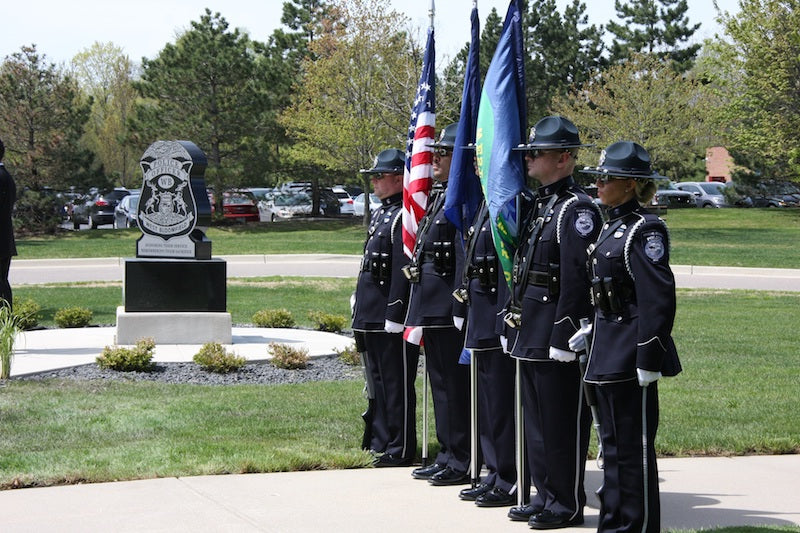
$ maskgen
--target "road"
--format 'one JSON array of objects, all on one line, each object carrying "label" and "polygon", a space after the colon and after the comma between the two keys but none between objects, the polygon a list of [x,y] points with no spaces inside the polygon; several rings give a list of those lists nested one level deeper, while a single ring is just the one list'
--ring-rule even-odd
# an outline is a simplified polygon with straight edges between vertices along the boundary
[{"label": "road", "polygon": [[[358,274],[360,256],[327,254],[287,254],[283,255],[243,255],[219,256],[227,261],[227,274],[229,278],[270,276],[309,276],[354,277]],[[672,265],[678,288],[743,289],[786,291],[800,291],[800,269],[716,267]],[[12,260],[9,278],[12,285],[35,284],[59,282],[117,281],[123,280],[125,258],[93,258],[83,259]]]}]

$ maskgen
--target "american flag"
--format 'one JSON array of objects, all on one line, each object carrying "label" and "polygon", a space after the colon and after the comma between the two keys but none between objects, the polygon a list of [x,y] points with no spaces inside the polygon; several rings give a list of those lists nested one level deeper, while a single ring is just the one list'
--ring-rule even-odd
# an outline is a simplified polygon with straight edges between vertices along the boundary
[{"label": "american flag", "polygon": [[429,193],[433,183],[432,172],[433,149],[427,145],[434,142],[435,129],[435,74],[434,70],[435,48],[433,27],[429,28],[422,70],[412,111],[406,148],[406,156],[404,178],[402,222],[402,235],[405,254],[411,258],[413,254],[418,225],[425,212]]}]

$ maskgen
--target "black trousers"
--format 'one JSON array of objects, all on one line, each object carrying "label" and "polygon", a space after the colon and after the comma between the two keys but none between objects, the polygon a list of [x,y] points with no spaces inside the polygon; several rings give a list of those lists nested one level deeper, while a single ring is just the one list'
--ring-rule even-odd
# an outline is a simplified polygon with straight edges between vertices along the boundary
[{"label": "black trousers", "polygon": [[515,364],[513,359],[506,354],[499,347],[495,349],[473,351],[472,355],[477,366],[478,431],[483,458],[488,474],[483,482],[510,492],[516,483],[515,430],[514,421],[514,390]]},{"label": "black trousers", "polygon": [[368,332],[365,335],[366,355],[365,362],[367,370],[372,375],[375,398],[375,406],[372,428],[373,434],[371,449],[376,452],[384,452],[398,457],[414,459],[416,452],[416,400],[415,381],[417,370],[419,351],[418,347],[405,342],[400,333]]},{"label": "black trousers", "polygon": [[658,484],[658,474],[654,442],[657,431],[659,414],[657,384],[653,383],[642,388],[635,379],[621,383],[603,384],[597,387],[598,408],[604,463],[604,478],[603,485],[598,493],[601,503],[598,530],[603,532],[632,531],[658,532],[660,528],[660,504]]},{"label": "black trousers", "polygon": [[520,366],[522,385],[523,412],[526,446],[526,463],[537,492],[530,500],[533,505],[562,516],[573,517],[581,514],[586,503],[584,487],[584,478],[591,424],[591,413],[585,402],[582,379],[577,361],[566,363],[549,360],[535,361],[523,361]]},{"label": "black trousers", "polygon": [[458,363],[464,344],[464,334],[455,327],[424,327],[423,336],[427,370],[430,380],[434,409],[436,433],[441,448],[435,462],[446,465],[459,472],[469,471],[470,455],[470,400],[469,367]]},{"label": "black trousers", "polygon": [[12,290],[8,278],[12,256],[8,256],[6,257],[0,257],[0,297],[8,303],[8,307],[13,310],[13,301]]}]

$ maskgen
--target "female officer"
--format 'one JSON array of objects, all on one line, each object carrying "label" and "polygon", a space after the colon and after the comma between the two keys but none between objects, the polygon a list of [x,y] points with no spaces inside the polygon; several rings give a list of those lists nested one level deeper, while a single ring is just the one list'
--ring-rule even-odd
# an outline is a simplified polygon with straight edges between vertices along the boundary
[{"label": "female officer", "polygon": [[639,531],[656,532],[660,530],[660,512],[657,469],[654,442],[658,424],[657,380],[663,376],[675,376],[681,369],[671,333],[676,305],[674,277],[669,266],[669,236],[664,221],[642,207],[651,200],[657,189],[655,181],[668,179],[651,170],[649,153],[635,142],[623,141],[612,144],[602,153],[598,166],[582,170],[595,176],[599,198],[608,208],[608,220],[595,243],[589,247],[589,269],[595,313],[593,325],[579,332],[570,341],[573,350],[585,349],[586,334],[592,333],[591,349],[584,380],[596,386],[604,469],[604,482],[599,492],[601,503],[598,531]]}]

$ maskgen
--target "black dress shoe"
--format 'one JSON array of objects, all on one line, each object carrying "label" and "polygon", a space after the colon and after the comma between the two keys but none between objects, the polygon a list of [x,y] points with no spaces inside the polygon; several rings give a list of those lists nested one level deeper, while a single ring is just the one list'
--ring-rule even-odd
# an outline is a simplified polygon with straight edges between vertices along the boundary
[{"label": "black dress shoe", "polygon": [[534,529],[553,529],[570,527],[584,524],[584,518],[582,512],[574,517],[567,515],[559,515],[549,510],[545,510],[532,516],[527,524]]},{"label": "black dress shoe", "polygon": [[542,511],[542,509],[534,507],[532,504],[527,504],[523,506],[515,506],[510,509],[507,515],[512,521],[521,521],[528,522],[532,516]]},{"label": "black dress shoe", "polygon": [[499,487],[495,487],[477,498],[475,502],[478,507],[503,507],[513,505],[517,499],[505,490]]},{"label": "black dress shoe", "polygon": [[429,480],[429,484],[436,486],[446,486],[466,484],[470,482],[470,477],[468,473],[455,470],[448,466],[443,470],[432,476]]},{"label": "black dress shoe", "polygon": [[481,483],[475,487],[466,488],[461,490],[459,494],[459,498],[466,501],[475,501],[479,497],[484,494],[490,491],[492,488],[491,486],[485,483]]},{"label": "black dress shoe", "polygon": [[385,454],[377,458],[373,463],[375,467],[404,467],[411,466],[413,462],[413,458],[405,458],[389,454]]},{"label": "black dress shoe", "polygon": [[429,480],[432,476],[445,469],[446,465],[438,463],[434,463],[424,467],[417,468],[412,471],[412,477],[418,479]]}]

